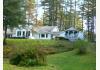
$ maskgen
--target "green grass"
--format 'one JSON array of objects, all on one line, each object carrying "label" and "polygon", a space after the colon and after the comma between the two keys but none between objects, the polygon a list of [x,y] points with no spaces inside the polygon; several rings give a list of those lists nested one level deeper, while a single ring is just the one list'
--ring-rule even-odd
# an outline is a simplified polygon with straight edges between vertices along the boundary
[{"label": "green grass", "polygon": [[[12,48],[15,50],[19,50],[17,51],[21,50],[24,50],[28,48],[42,47],[47,47],[55,45],[57,42],[58,41],[52,40],[39,40],[25,39],[7,39],[7,45],[4,46],[4,51],[7,47]],[[9,51],[12,52],[14,50]],[[9,50],[9,49],[8,48],[8,50]]]},{"label": "green grass", "polygon": [[[87,54],[83,55],[76,55],[76,50],[65,52],[55,54],[49,55],[47,57],[47,64],[46,66],[42,66],[26,67],[21,67],[9,64],[9,60],[8,58],[4,58],[4,63],[3,67],[4,65],[4,70],[96,70],[96,58],[95,47],[93,46],[96,46],[91,44],[88,49],[89,51]],[[11,47],[14,46],[19,48],[20,50],[22,46],[23,47],[25,48],[28,47],[28,48],[41,45],[44,46],[48,47],[53,45],[57,44],[57,41],[53,40],[39,40],[23,39],[7,39],[7,43],[9,43],[5,46]],[[71,45],[70,43],[66,41],[65,43],[70,47]]]},{"label": "green grass", "polygon": [[49,55],[48,54],[47,61],[48,65],[46,66],[42,66],[28,67],[20,67],[9,64],[8,59],[6,60],[4,60],[4,70],[96,70],[96,61],[95,54],[93,53],[89,53],[85,55],[76,55],[75,52],[77,51],[73,50],[75,51],[66,52],[57,54]]},{"label": "green grass", "polygon": [[25,39],[7,39],[7,45],[4,46],[4,56],[8,56],[8,52],[9,54],[11,52],[12,54],[13,50],[19,51],[20,49],[20,51],[33,48],[38,47],[38,48],[43,50],[46,51],[44,50],[48,51],[48,53],[56,52],[69,51],[73,48],[72,43],[68,42],[69,41],[59,40],[39,40]]},{"label": "green grass", "polygon": [[[41,40],[43,39],[40,40],[36,39],[38,40],[28,39],[7,39],[7,46],[15,46],[16,44],[17,47],[28,46],[37,46],[41,45],[46,46],[51,46],[57,44],[59,43],[57,42],[65,42],[65,41],[61,40]],[[69,44],[70,44],[69,40],[68,42],[67,40],[66,43]]]},{"label": "green grass", "polygon": [[58,69],[59,70],[96,70],[96,67],[95,69],[96,65],[95,67],[96,63],[95,54],[93,53],[89,53],[85,55],[78,55],[74,54],[77,52],[73,51],[69,51],[71,52],[66,52],[62,53],[49,56],[48,57],[48,63],[51,64],[55,65]]},{"label": "green grass", "polygon": [[54,40],[38,40],[26,39],[7,39],[7,45],[10,46],[15,46],[16,44],[17,47],[30,46],[35,46],[44,45],[42,46],[46,45],[45,46],[53,45],[57,42]]}]

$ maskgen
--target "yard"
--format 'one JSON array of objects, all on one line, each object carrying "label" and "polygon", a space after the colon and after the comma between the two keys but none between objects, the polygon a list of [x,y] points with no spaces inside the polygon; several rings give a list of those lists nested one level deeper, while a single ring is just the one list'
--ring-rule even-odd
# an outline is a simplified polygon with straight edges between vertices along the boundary
[{"label": "yard", "polygon": [[[87,54],[83,55],[76,55],[76,53],[77,49],[76,49],[70,51],[66,51],[62,52],[49,55],[47,55],[47,65],[43,66],[26,67],[22,67],[9,64],[9,60],[8,58],[4,58],[4,70],[96,70],[96,60],[95,47],[90,47],[88,48],[89,52]],[[47,47],[53,46],[53,45],[57,43],[55,40],[22,40],[24,39],[20,40],[19,39],[17,40],[9,39],[7,40],[8,44],[7,46],[15,46],[15,47],[19,46],[19,49],[22,45],[22,47],[39,46],[37,45],[38,43],[40,47],[41,45],[41,44]],[[70,43],[66,41],[66,44],[68,44],[67,48],[69,46],[72,46],[71,43]],[[59,49],[61,49],[60,47]]]}]

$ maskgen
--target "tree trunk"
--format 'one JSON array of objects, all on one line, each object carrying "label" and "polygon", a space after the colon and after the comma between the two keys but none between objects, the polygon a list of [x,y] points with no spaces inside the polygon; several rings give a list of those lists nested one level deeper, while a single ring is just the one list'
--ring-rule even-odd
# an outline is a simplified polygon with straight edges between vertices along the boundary
[{"label": "tree trunk", "polygon": [[7,37],[7,27],[6,24],[4,29],[5,33],[4,34],[3,45],[7,45],[6,39]]}]

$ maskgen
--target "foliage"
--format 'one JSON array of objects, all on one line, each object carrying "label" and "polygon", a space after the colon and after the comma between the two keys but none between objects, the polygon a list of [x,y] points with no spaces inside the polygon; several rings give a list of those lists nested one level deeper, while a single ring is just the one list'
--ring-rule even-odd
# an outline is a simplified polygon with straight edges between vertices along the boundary
[{"label": "foliage", "polygon": [[28,49],[24,50],[26,49],[22,50],[19,50],[15,52],[14,51],[11,58],[10,56],[10,63],[14,65],[27,66],[41,65],[47,64],[46,63],[46,56],[44,52],[37,49],[29,48]]},{"label": "foliage", "polygon": [[17,54],[13,54],[11,58],[10,56],[10,64],[18,65],[21,60],[21,55],[16,53]]},{"label": "foliage", "polygon": [[20,23],[21,25],[25,23],[25,16],[26,18],[25,12],[26,14],[25,7],[25,1],[21,0],[4,0],[3,3],[3,8],[4,6],[3,11],[4,11],[3,14],[3,30],[5,31],[4,36],[4,43],[3,41],[4,45],[7,44],[6,41],[7,33],[7,29],[10,28],[11,28],[12,31],[13,29],[13,28],[18,26]]},{"label": "foliage", "polygon": [[36,0],[26,0],[26,4],[25,8],[27,13],[26,12],[27,20],[28,25],[29,24],[34,24],[32,23],[38,19],[33,15],[38,13],[34,13],[36,12],[35,6],[36,8],[35,1]]},{"label": "foliage", "polygon": [[15,49],[14,47],[7,46],[3,48],[3,57],[5,58],[9,58],[12,53]]},{"label": "foliage", "polygon": [[82,40],[76,40],[74,43],[74,47],[78,48],[82,46],[85,47],[86,47],[87,44],[88,46],[88,41]]},{"label": "foliage", "polygon": [[96,0],[84,0],[82,4],[80,6],[81,11],[84,11],[81,13],[85,14],[82,16],[87,17],[88,17],[88,16],[92,18],[92,17],[96,16]]},{"label": "foliage", "polygon": [[56,48],[58,52],[62,52],[71,51],[73,50],[73,46],[72,43],[66,40],[57,40],[57,42],[55,46],[54,44],[54,48]]},{"label": "foliage", "polygon": [[[82,4],[80,5],[81,13],[83,17],[84,20],[87,20],[86,23],[88,34],[88,40],[93,41],[94,41],[94,35],[95,31],[94,33],[95,28],[96,20],[95,22],[96,18],[95,19],[96,15],[96,0],[84,0]],[[91,34],[90,35],[90,33],[91,33]]]},{"label": "foliage", "polygon": [[[7,43],[9,43],[5,46],[4,47],[4,56],[10,56],[10,54],[13,54],[13,50],[17,50],[15,51],[19,50],[17,51],[22,50],[20,51],[25,50],[29,48],[32,48],[39,47],[39,50],[43,50],[46,54],[52,54],[60,52],[69,51],[73,49],[73,45],[69,42],[66,40],[38,40],[24,39],[7,39]],[[9,51],[11,52],[8,52],[5,50],[9,48],[13,48],[14,49]]]},{"label": "foliage", "polygon": [[[4,0],[3,2],[4,6],[3,10],[4,10],[3,16],[4,14],[3,18],[4,22],[4,27],[7,27],[5,26],[10,27],[14,27],[19,25],[17,24],[23,24],[23,21],[25,21],[25,14],[24,1],[16,0],[8,0],[10,1]],[[23,8],[23,9],[22,10],[22,8]]]},{"label": "foliage", "polygon": [[44,23],[43,21],[44,25],[51,25],[55,26],[55,25],[59,27],[60,30],[65,30],[65,29],[70,27],[73,26],[74,26],[79,29],[82,29],[82,22],[80,17],[80,13],[76,10],[76,2],[78,6],[78,2],[80,1],[72,0],[49,0],[51,1],[47,0],[44,0],[41,2],[43,7],[45,8],[43,8],[44,10],[43,19]]},{"label": "foliage", "polygon": [[84,40],[78,40],[74,42],[74,48],[78,48],[78,54],[85,54],[87,52],[87,48],[89,44],[90,43]]},{"label": "foliage", "polygon": [[56,40],[40,40],[26,39],[7,39],[7,43],[9,44],[4,47],[9,46],[13,47],[14,46],[20,48],[29,48],[29,46],[32,47],[38,46],[36,47],[43,46],[48,46],[46,47],[51,46],[55,44],[56,44]]},{"label": "foliage", "polygon": [[95,51],[91,51],[91,53],[81,56],[79,56],[75,55],[76,51],[74,50],[72,51],[62,53],[52,54],[53,55],[48,55],[47,60],[47,65],[45,66],[40,66],[26,67],[21,67],[9,64],[9,60],[8,59],[4,59],[4,65],[3,63],[4,70],[96,70],[96,55],[92,53]]}]

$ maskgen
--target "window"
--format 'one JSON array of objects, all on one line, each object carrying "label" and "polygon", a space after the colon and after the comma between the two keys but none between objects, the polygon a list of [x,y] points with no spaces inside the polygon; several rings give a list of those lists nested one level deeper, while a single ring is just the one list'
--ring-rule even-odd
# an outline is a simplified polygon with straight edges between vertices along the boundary
[{"label": "window", "polygon": [[30,35],[30,31],[26,31],[26,37],[29,37]]},{"label": "window", "polygon": [[66,31],[65,35],[69,34],[68,33],[68,31]]},{"label": "window", "polygon": [[46,34],[46,38],[48,38],[48,34]]},{"label": "window", "polygon": [[25,36],[25,31],[23,31],[23,36]]},{"label": "window", "polygon": [[30,31],[28,31],[28,36],[30,36]]},{"label": "window", "polygon": [[41,34],[41,37],[45,37],[45,35],[43,34]]},{"label": "window", "polygon": [[79,32],[75,31],[74,33],[76,38],[78,36],[77,33]]},{"label": "window", "polygon": [[74,34],[77,34],[77,31],[75,31]]},{"label": "window", "polygon": [[51,34],[51,38],[53,38],[53,34]]},{"label": "window", "polygon": [[73,31],[69,31],[69,34],[73,34]]},{"label": "window", "polygon": [[21,31],[17,31],[17,36],[21,36]]}]

